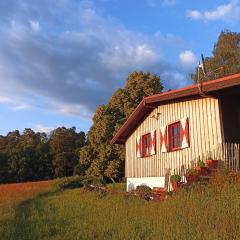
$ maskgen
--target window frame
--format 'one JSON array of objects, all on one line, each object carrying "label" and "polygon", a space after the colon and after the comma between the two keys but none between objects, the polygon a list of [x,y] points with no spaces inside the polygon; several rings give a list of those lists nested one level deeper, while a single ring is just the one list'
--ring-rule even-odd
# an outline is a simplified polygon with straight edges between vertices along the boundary
[{"label": "window frame", "polygon": [[[147,157],[151,156],[151,133],[149,133],[151,132],[147,133],[141,136],[141,145],[142,153],[142,157]],[[149,138],[149,145],[147,145],[147,138]]]},{"label": "window frame", "polygon": [[[179,121],[181,120],[177,121],[168,125],[168,135],[169,139],[168,140],[169,148],[169,152],[178,151],[178,150],[182,150],[181,144],[182,134],[183,134],[181,126],[181,121]],[[176,136],[173,136],[172,132],[172,128],[173,129],[177,127],[179,126],[179,135],[178,133],[178,129],[177,132]],[[177,141],[177,147],[174,147],[174,141]],[[178,141],[179,139],[179,143]]]}]

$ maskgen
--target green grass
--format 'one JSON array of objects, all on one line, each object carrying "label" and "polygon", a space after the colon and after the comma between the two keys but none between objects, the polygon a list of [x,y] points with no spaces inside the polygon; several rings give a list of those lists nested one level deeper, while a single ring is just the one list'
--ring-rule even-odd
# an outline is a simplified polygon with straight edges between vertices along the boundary
[{"label": "green grass", "polygon": [[38,194],[51,191],[52,189],[52,181],[42,181],[40,182],[23,183],[11,184],[4,184],[0,185],[0,239],[9,239],[10,234],[14,231],[15,227],[14,223],[18,209],[19,205],[27,200],[35,198]]},{"label": "green grass", "polygon": [[126,196],[122,191],[125,187],[124,185],[118,185],[118,193],[110,193],[105,196],[100,196],[96,193],[92,192],[85,192],[81,189],[67,190],[62,192],[50,193],[46,193],[35,198],[21,203],[17,208],[15,218],[11,223],[14,228],[5,239],[23,240],[48,239],[52,240],[61,239],[84,239],[88,240],[95,239],[132,239],[165,239],[163,240],[174,239],[178,240],[197,239],[201,240],[208,239],[212,240],[219,239],[240,239],[240,180],[234,183],[230,183],[220,178],[218,182],[208,187],[196,186],[188,190],[184,190],[162,202],[149,202],[133,197]]}]

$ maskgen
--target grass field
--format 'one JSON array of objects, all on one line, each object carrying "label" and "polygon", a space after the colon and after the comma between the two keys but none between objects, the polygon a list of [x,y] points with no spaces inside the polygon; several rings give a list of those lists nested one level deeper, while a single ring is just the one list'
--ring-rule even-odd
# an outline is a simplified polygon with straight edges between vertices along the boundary
[{"label": "grass field", "polygon": [[48,181],[43,181],[41,182],[26,183],[10,184],[0,185],[0,239],[10,239],[9,237],[15,229],[13,222],[15,221],[17,210],[20,204],[27,200],[29,201],[41,193],[48,192],[52,189],[52,182]]},{"label": "grass field", "polygon": [[[41,187],[37,188],[32,188],[23,198],[17,190],[18,186],[13,187],[14,193],[9,196],[14,201],[6,202],[6,196],[1,207],[6,208],[4,219],[0,216],[2,234],[1,232],[0,239],[7,239],[21,240],[48,239],[52,240],[61,239],[125,239],[174,239],[178,240],[197,239],[208,239],[212,240],[219,239],[240,239],[240,181],[238,180],[233,183],[219,178],[218,182],[207,187],[197,186],[187,190],[184,190],[162,202],[149,202],[123,194],[123,184],[118,185],[118,193],[110,193],[105,196],[101,196],[93,192],[85,192],[81,189],[69,190],[58,192],[50,192],[39,195],[35,197],[37,193],[44,191],[49,191],[50,183],[42,183]],[[14,196],[15,192],[19,196],[16,201]],[[25,189],[24,184],[19,186],[19,190],[22,188]],[[4,187],[0,186],[0,191]]]}]

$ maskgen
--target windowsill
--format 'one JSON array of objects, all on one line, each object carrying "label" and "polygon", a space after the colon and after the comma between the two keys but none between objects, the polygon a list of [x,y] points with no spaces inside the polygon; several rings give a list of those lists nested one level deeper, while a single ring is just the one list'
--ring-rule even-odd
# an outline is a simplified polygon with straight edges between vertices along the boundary
[{"label": "windowsill", "polygon": [[178,148],[174,148],[169,150],[169,152],[179,151],[180,150],[184,150],[180,147]]}]

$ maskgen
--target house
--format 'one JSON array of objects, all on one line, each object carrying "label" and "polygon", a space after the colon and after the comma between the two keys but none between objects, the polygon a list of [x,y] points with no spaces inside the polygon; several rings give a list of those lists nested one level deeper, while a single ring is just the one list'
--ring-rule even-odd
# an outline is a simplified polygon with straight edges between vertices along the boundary
[{"label": "house", "polygon": [[[199,84],[195,84],[187,87],[158,94],[144,98],[126,121],[113,137],[110,144],[125,144],[126,153],[125,170],[125,176],[127,180],[127,192],[137,187],[136,186],[144,184],[153,187],[164,187],[166,183],[166,176],[190,167],[197,159],[206,160],[207,156],[211,153],[213,158],[222,159],[227,156],[226,160],[231,155],[224,151],[224,146],[231,146],[231,144],[237,144],[239,151],[240,135],[240,73]],[[240,168],[239,161],[233,166]]]}]

